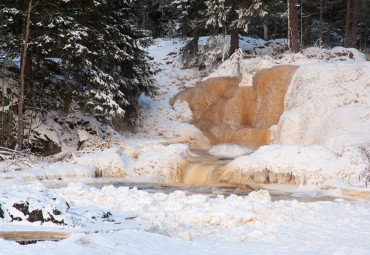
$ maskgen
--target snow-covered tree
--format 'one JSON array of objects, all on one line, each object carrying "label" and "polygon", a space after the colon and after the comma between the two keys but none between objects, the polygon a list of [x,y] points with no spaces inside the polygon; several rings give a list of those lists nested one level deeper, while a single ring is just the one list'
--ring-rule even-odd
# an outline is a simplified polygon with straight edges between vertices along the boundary
[{"label": "snow-covered tree", "polygon": [[[68,110],[72,106],[78,104],[84,110],[96,116],[101,116],[108,119],[115,115],[124,115],[130,119],[138,108],[138,98],[143,92],[151,95],[154,91],[151,76],[156,70],[148,60],[147,54],[143,49],[146,45],[147,34],[133,26],[132,22],[135,12],[131,1],[121,0],[60,0],[52,1],[40,0],[33,4],[30,29],[30,35],[26,67],[26,100],[29,106],[40,101],[40,106]],[[12,54],[20,56],[26,13],[23,2],[7,0],[0,4],[0,25],[3,29],[0,44],[1,49],[11,49]]]},{"label": "snow-covered tree", "polygon": [[268,14],[268,2],[259,0],[242,1],[232,0],[207,0],[205,3],[207,7],[206,15],[207,19],[206,24],[207,26],[211,26],[219,30],[219,32],[226,34],[229,30],[231,35],[230,44],[230,55],[234,53],[239,47],[239,29],[243,29],[246,33],[248,30],[248,28],[251,22],[254,17],[260,17],[262,18]]}]

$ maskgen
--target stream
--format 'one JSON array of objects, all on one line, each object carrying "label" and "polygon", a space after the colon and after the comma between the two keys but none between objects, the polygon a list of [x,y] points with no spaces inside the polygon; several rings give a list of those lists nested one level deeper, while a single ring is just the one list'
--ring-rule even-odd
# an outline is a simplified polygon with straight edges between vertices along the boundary
[{"label": "stream", "polygon": [[246,196],[254,190],[265,189],[269,191],[272,201],[285,200],[296,200],[302,202],[331,201],[344,202],[356,201],[355,200],[339,196],[335,196],[324,190],[311,190],[303,191],[298,189],[298,185],[290,185],[286,184],[282,185],[257,184],[245,185],[236,187],[231,185],[214,183],[212,181],[214,172],[234,159],[230,157],[220,157],[212,155],[206,150],[192,147],[191,150],[191,155],[188,159],[189,166],[183,175],[183,183],[169,184],[144,183],[140,182],[129,182],[122,179],[106,178],[100,178],[91,182],[85,182],[84,184],[92,187],[101,188],[108,185],[112,185],[116,187],[120,187],[125,186],[131,188],[136,188],[151,193],[164,193],[168,194],[178,190],[184,191],[186,195],[192,195],[201,194],[208,195],[213,198],[222,195],[226,197],[231,195]]}]

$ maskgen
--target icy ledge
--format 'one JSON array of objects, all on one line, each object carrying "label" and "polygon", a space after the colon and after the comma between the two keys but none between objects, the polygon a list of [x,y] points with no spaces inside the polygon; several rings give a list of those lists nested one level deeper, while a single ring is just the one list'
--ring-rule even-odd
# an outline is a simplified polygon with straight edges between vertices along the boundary
[{"label": "icy ledge", "polygon": [[234,160],[225,166],[219,178],[219,181],[226,181],[233,184],[264,183],[290,183],[302,185],[319,185],[332,178],[339,178],[343,180],[352,181],[363,180],[369,176],[370,170],[370,162],[365,152],[358,148],[350,148],[346,150],[340,155],[336,154],[330,150],[322,146],[318,145],[307,146],[303,145],[270,145],[261,147],[254,154],[239,157]]}]

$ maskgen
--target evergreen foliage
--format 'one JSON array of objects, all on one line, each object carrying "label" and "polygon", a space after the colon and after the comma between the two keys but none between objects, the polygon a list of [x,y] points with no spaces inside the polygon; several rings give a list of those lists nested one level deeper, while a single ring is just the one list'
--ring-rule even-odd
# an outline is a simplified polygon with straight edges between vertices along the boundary
[{"label": "evergreen foliage", "polygon": [[[267,39],[286,38],[288,31],[287,0],[141,0],[56,0],[52,1],[34,0],[31,12],[31,19],[25,69],[24,114],[29,116],[36,112],[44,114],[51,110],[61,110],[68,112],[78,109],[102,120],[110,120],[115,116],[124,116],[127,121],[133,121],[139,105],[138,97],[143,93],[151,95],[155,92],[152,76],[157,70],[144,49],[153,37],[181,37],[189,41],[182,51],[182,59],[185,67],[199,67],[210,71],[239,47],[239,34]],[[2,137],[14,135],[17,121],[17,82],[25,36],[27,11],[29,0],[0,0],[0,76],[2,80],[12,78],[13,86],[0,86],[1,95],[0,130]],[[297,22],[295,22],[297,42],[296,50],[315,45],[331,47],[343,44],[345,35],[346,13],[348,0],[327,1],[323,0],[298,0],[291,6],[297,6]],[[356,4],[357,13],[351,20],[351,45],[369,52],[370,32],[370,8],[367,0],[350,0]],[[15,142],[11,139],[1,139],[1,145],[12,147]],[[201,46],[198,39],[202,36],[208,36]],[[320,37],[323,43],[318,43]]]},{"label": "evergreen foliage", "polygon": [[[54,1],[38,0],[32,9],[29,49],[27,56],[27,74],[26,103],[27,107],[36,107],[47,110],[52,109],[60,109],[69,110],[77,104],[86,112],[105,119],[109,119],[117,115],[124,116],[129,120],[134,116],[138,106],[138,98],[142,92],[150,95],[155,91],[151,77],[155,72],[155,67],[149,61],[147,53],[143,49],[149,36],[131,24],[135,11],[130,1],[120,0],[58,0]],[[11,1],[2,1],[0,8],[0,25],[2,30],[0,50],[10,49],[12,58],[19,57],[22,44],[22,33],[24,29],[25,1]]]}]

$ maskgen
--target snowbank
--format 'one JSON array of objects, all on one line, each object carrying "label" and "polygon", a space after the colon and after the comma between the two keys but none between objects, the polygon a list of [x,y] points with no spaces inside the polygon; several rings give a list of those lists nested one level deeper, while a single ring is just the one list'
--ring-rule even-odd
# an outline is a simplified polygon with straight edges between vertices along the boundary
[{"label": "snowbank", "polygon": [[[303,203],[295,201],[280,201],[272,202],[269,192],[265,190],[255,191],[244,197],[233,195],[226,197],[222,195],[212,198],[207,195],[194,195],[188,196],[182,191],[176,191],[170,194],[156,193],[149,193],[135,188],[106,186],[101,189],[92,188],[78,184],[72,184],[60,190],[58,195],[67,200],[71,207],[86,207],[97,205],[104,210],[125,212],[130,215],[135,215],[135,222],[149,222],[154,225],[153,232],[185,240],[203,241],[244,242],[251,244],[268,242],[272,246],[277,240],[285,240],[287,234],[297,236],[307,233],[300,228],[302,223],[306,227],[308,222],[317,229],[323,228],[334,229],[327,232],[329,236],[338,235],[338,226],[334,222],[343,220],[343,217],[348,218],[348,212],[359,220],[366,221],[369,213],[365,208],[347,203],[344,207],[337,203],[318,202],[314,203]],[[355,223],[348,221],[339,227],[350,227]],[[318,238],[317,231],[315,235],[311,235],[310,240]],[[365,232],[370,231],[364,225]]]},{"label": "snowbank", "polygon": [[146,135],[152,138],[165,139],[172,143],[185,143],[203,147],[207,147],[209,144],[208,140],[197,127],[185,122],[192,119],[192,113],[187,102],[176,102],[172,107],[169,103],[170,99],[176,95],[182,88],[195,86],[196,82],[201,75],[199,70],[193,69],[182,70],[180,60],[178,54],[180,48],[184,46],[185,42],[177,40],[160,40],[155,40],[155,44],[149,48],[150,53],[155,57],[157,63],[159,63],[161,70],[155,77],[157,81],[157,94],[153,99],[144,95],[140,96],[141,108],[140,115],[137,122],[135,131]]},{"label": "snowbank", "polygon": [[365,55],[355,49],[351,49],[340,47],[336,47],[330,50],[317,48],[318,47],[311,47],[304,50],[303,53],[285,53],[278,56],[274,56],[274,49],[273,45],[279,45],[283,42],[281,40],[277,40],[271,43],[271,47],[261,48],[262,52],[252,58],[247,57],[243,51],[239,50],[234,53],[229,59],[224,62],[212,73],[204,79],[219,77],[241,77],[241,81],[239,86],[252,86],[253,77],[256,72],[262,69],[278,65],[303,65],[311,63],[333,63],[343,61],[349,61],[351,64],[355,62],[361,62],[365,61]]},{"label": "snowbank", "polygon": [[341,153],[344,148],[352,146],[370,147],[370,63],[366,62],[354,62],[352,63],[324,63],[304,65],[298,68],[293,77],[285,98],[285,109],[277,126],[273,128],[273,142],[283,144],[304,144],[308,145],[317,144],[323,145],[337,153]]},{"label": "snowbank", "polygon": [[158,183],[177,183],[182,181],[182,174],[183,170],[187,167],[187,162],[185,159],[190,153],[188,146],[183,144],[172,144],[157,150],[152,150],[145,152],[140,155],[130,171],[130,177],[137,181],[143,182]]},{"label": "snowbank", "polygon": [[327,180],[333,178],[340,178],[345,180],[354,181],[358,180],[364,176],[369,172],[370,161],[365,152],[359,149],[353,149],[346,151],[341,155],[337,155],[330,150],[322,146],[318,145],[307,146],[301,145],[268,145],[260,148],[254,153],[250,155],[237,158],[225,166],[221,178],[235,184],[262,183],[287,183],[313,185],[321,184]]},{"label": "snowbank", "polygon": [[61,163],[55,163],[49,165],[42,168],[37,167],[25,169],[20,171],[4,172],[0,172],[0,178],[6,179],[19,178],[29,181],[40,180],[54,180],[75,179],[84,178],[95,177],[95,171],[93,167],[88,166],[79,164]]}]

